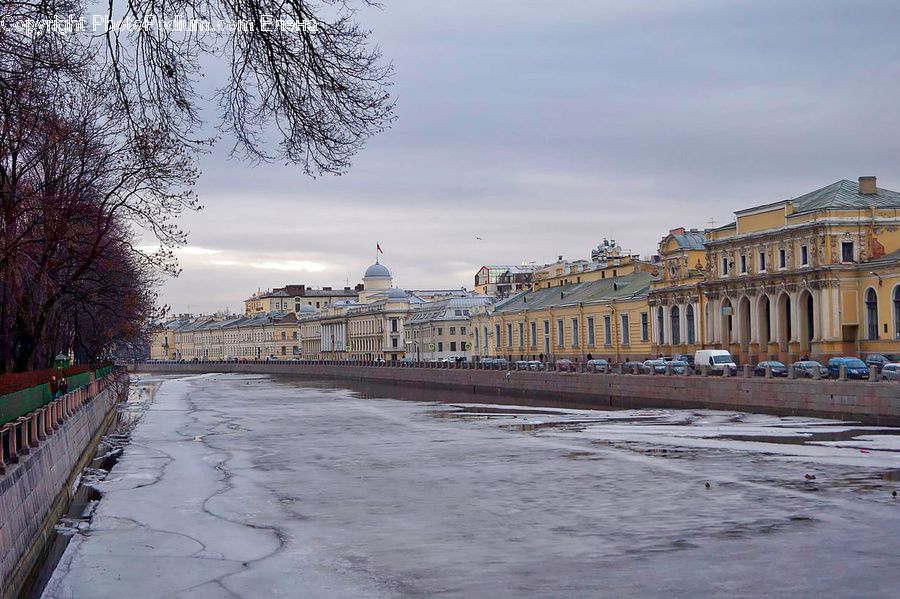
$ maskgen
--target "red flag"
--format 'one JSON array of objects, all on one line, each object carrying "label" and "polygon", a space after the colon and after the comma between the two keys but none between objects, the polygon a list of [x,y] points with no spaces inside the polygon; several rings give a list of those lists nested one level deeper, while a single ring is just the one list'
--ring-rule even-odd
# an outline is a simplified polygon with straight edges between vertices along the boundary
[{"label": "red flag", "polygon": [[381,249],[380,244],[376,243],[376,245],[377,251],[383,254],[383,250]]}]

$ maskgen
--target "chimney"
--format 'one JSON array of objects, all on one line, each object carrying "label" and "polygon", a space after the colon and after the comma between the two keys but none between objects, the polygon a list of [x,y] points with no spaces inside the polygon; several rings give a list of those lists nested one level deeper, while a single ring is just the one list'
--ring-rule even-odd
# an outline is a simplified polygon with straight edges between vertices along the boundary
[{"label": "chimney", "polygon": [[875,176],[860,176],[858,182],[859,180],[859,193],[862,195],[874,195],[877,193],[876,178]]}]

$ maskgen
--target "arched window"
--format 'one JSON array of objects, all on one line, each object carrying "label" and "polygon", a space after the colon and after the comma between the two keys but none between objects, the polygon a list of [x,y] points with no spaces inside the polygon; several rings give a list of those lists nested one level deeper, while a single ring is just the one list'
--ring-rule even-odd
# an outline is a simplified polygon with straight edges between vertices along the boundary
[{"label": "arched window", "polygon": [[658,309],[658,314],[657,318],[658,322],[658,327],[657,325],[659,344],[661,345],[665,344],[664,325],[665,318],[663,308],[660,306]]},{"label": "arched window", "polygon": [[866,293],[865,299],[867,320],[867,340],[878,340],[878,314],[877,295],[874,289],[869,288]]},{"label": "arched window", "polygon": [[895,339],[900,339],[900,285],[894,288],[893,298],[894,314]]},{"label": "arched window", "polygon": [[693,305],[689,304],[686,309],[687,344],[696,344],[695,325],[695,317]]},{"label": "arched window", "polygon": [[671,317],[672,339],[674,345],[677,345],[681,343],[680,332],[680,310],[678,306],[673,306],[671,310]]}]

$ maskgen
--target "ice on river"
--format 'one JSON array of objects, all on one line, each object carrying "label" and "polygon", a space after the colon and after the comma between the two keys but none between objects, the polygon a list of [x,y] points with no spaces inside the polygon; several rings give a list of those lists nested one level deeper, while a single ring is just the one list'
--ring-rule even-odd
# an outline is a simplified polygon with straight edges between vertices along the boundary
[{"label": "ice on river", "polygon": [[240,375],[206,375],[164,381],[136,429],[123,457],[101,484],[102,496],[89,531],[76,534],[43,596],[48,597],[178,597],[188,599],[222,597],[693,597],[824,596],[895,597],[900,579],[900,499],[890,493],[900,486],[900,430],[835,421],[711,411],[655,410],[592,410],[501,402],[502,398],[404,388],[351,385]]}]

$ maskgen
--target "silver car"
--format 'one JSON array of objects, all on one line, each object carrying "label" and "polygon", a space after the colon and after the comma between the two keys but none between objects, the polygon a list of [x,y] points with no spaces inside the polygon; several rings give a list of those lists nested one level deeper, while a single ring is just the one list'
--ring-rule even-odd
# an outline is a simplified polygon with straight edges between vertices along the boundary
[{"label": "silver car", "polygon": [[893,381],[900,380],[900,363],[888,363],[883,366],[881,372],[882,376],[885,380],[889,380]]}]

